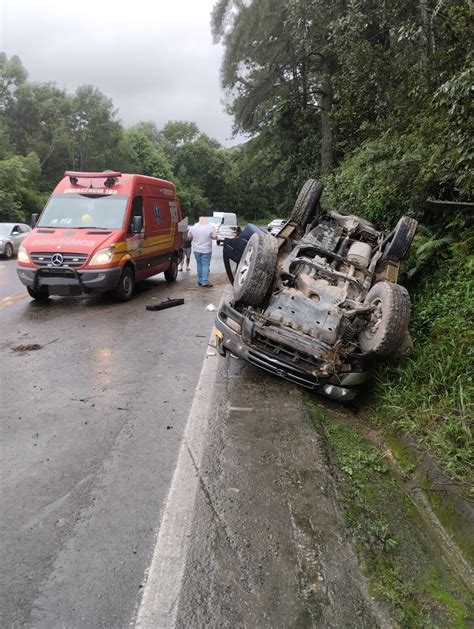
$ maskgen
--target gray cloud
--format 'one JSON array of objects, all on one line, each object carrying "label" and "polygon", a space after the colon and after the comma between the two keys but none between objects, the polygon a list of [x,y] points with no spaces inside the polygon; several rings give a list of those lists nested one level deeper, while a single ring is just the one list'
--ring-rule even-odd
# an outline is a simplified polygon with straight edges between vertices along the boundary
[{"label": "gray cloud", "polygon": [[191,120],[196,122],[200,129],[227,146],[241,142],[242,138],[231,140],[232,119],[226,114],[222,102],[224,96],[219,84],[219,72],[222,56],[222,47],[213,44],[210,32],[210,14],[215,0],[155,0],[154,4],[141,0],[125,3],[109,0],[82,0],[76,3],[62,0],[4,0],[1,15],[0,48],[10,56],[14,54],[19,56],[33,81],[54,81],[61,87],[73,92],[78,85],[92,84],[113,100],[119,118],[127,127],[141,120],[153,120],[160,128],[169,120]]}]

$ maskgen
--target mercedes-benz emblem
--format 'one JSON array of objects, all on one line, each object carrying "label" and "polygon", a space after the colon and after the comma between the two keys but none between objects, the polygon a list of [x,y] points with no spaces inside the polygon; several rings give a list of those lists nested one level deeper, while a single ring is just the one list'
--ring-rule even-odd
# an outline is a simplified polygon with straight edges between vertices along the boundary
[{"label": "mercedes-benz emblem", "polygon": [[56,253],[52,256],[51,261],[52,265],[55,266],[60,266],[62,265],[64,260],[62,254],[58,253]]}]

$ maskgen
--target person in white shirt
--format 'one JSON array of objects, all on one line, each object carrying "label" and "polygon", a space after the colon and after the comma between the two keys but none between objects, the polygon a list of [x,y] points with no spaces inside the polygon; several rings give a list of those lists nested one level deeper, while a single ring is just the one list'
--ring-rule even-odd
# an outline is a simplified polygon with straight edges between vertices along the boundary
[{"label": "person in white shirt", "polygon": [[201,216],[198,223],[191,227],[188,232],[188,237],[191,242],[197,266],[198,284],[204,287],[212,287],[208,279],[212,254],[212,240],[217,239],[217,233],[213,226],[207,223],[205,217]]}]

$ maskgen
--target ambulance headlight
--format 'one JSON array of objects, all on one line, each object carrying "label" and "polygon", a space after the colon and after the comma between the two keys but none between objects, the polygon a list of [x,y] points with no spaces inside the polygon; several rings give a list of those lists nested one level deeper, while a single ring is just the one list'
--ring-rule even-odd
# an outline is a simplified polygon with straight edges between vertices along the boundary
[{"label": "ambulance headlight", "polygon": [[105,248],[98,251],[94,254],[88,266],[100,265],[104,265],[110,263],[115,253],[115,248],[112,246]]},{"label": "ambulance headlight", "polygon": [[18,262],[29,263],[30,259],[28,254],[24,245],[20,245],[17,258]]}]

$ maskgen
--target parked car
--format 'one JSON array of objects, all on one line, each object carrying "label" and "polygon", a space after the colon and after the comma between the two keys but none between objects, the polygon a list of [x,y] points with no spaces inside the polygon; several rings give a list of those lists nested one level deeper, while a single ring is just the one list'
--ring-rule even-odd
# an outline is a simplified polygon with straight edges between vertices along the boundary
[{"label": "parked car", "polygon": [[271,222],[267,225],[267,229],[272,235],[276,235],[280,230],[286,223],[287,221],[284,219],[275,219]]},{"label": "parked car", "polygon": [[237,222],[237,217],[235,213],[223,212],[218,211],[213,211],[213,215],[218,221],[219,219],[219,224],[226,225],[236,226],[238,221]]},{"label": "parked car", "polygon": [[352,401],[369,375],[373,360],[396,355],[409,341],[410,300],[407,290],[397,283],[400,263],[411,244],[417,225],[414,219],[403,216],[391,233],[385,234],[364,218],[322,209],[320,202],[323,185],[310,178],[302,188],[288,222],[275,238],[256,225],[248,225],[239,237],[224,243],[224,264],[233,288],[233,296],[221,303],[216,320],[218,350],[223,355],[230,352],[267,371],[341,401]]},{"label": "parked car", "polygon": [[18,253],[19,248],[21,243],[30,232],[32,230],[28,225],[20,223],[0,223],[0,254],[8,259],[13,257],[14,254]]},{"label": "parked car", "polygon": [[225,238],[234,238],[241,233],[241,229],[236,225],[227,225],[223,224],[218,227],[217,233],[217,245],[223,244]]}]

